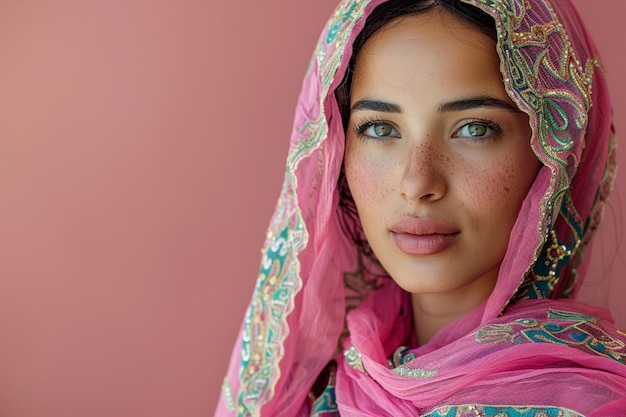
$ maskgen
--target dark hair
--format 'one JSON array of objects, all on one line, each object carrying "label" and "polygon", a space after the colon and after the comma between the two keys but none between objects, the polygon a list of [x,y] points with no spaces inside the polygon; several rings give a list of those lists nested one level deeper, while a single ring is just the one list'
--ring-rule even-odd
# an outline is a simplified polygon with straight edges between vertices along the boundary
[{"label": "dark hair", "polygon": [[[356,57],[368,40],[380,29],[388,23],[397,18],[409,15],[417,15],[436,10],[449,14],[470,25],[495,41],[497,40],[497,34],[494,18],[476,7],[459,0],[390,0],[376,7],[368,17],[363,28],[356,38],[353,44],[352,55],[345,76],[335,91],[335,97],[337,101],[342,119],[344,132],[347,128],[350,112],[350,93]],[[357,209],[347,183],[343,165],[338,179],[339,203],[339,218],[342,229],[346,234],[360,250],[361,254],[375,261],[377,261],[365,237],[358,215]]]}]

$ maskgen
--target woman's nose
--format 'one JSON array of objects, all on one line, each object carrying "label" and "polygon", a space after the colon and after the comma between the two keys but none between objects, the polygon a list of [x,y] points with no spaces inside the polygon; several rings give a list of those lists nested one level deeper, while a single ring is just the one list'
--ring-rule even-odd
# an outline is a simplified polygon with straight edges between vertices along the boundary
[{"label": "woman's nose", "polygon": [[404,162],[404,168],[400,185],[400,194],[404,199],[415,202],[420,201],[426,202],[439,200],[446,194],[447,188],[445,171],[446,159],[442,151],[437,149],[433,144],[426,142],[412,144],[410,150],[407,150]]}]

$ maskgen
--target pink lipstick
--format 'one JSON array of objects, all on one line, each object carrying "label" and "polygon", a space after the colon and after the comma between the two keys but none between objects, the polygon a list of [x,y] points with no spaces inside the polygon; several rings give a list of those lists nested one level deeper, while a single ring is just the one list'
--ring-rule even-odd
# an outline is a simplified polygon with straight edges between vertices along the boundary
[{"label": "pink lipstick", "polygon": [[392,234],[394,241],[400,250],[408,254],[415,255],[433,255],[443,251],[453,244],[456,240],[459,233],[457,229],[435,220],[427,218],[406,217],[395,224],[391,228]]}]

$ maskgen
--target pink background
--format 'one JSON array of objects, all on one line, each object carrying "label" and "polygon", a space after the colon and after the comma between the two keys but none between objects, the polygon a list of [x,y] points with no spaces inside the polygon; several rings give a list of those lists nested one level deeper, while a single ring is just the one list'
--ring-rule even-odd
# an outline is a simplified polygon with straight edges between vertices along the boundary
[{"label": "pink background", "polygon": [[[0,22],[0,414],[4,417],[212,416],[231,348],[255,281],[266,228],[280,189],[293,111],[302,78],[321,27],[336,3],[332,0],[314,2],[162,0],[23,1],[3,2]],[[613,89],[617,129],[625,132],[626,92],[623,87],[626,65],[621,42],[626,33],[622,20],[626,4],[618,0],[577,1],[602,51]],[[623,210],[614,196],[590,277],[596,281],[613,268],[612,301],[620,304],[626,289],[622,274],[626,252],[623,244],[618,258],[615,247],[622,234]],[[617,192],[625,194],[626,178],[621,172]],[[619,322],[626,327],[626,308],[621,304]],[[587,293],[594,296],[608,292],[596,285]]]}]

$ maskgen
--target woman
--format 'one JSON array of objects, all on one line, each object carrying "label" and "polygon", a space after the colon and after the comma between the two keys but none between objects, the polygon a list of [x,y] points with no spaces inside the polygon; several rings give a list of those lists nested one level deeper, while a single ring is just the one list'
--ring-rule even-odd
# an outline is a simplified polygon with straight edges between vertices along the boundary
[{"label": "woman", "polygon": [[352,0],[341,3],[323,34],[308,73],[298,106],[284,186],[268,235],[260,274],[223,387],[217,415],[306,416],[310,415],[375,416],[609,416],[626,414],[626,342],[605,310],[573,301],[586,273],[589,242],[602,217],[603,206],[612,185],[615,164],[607,87],[595,51],[569,1],[527,0],[447,0],[377,1]]}]

